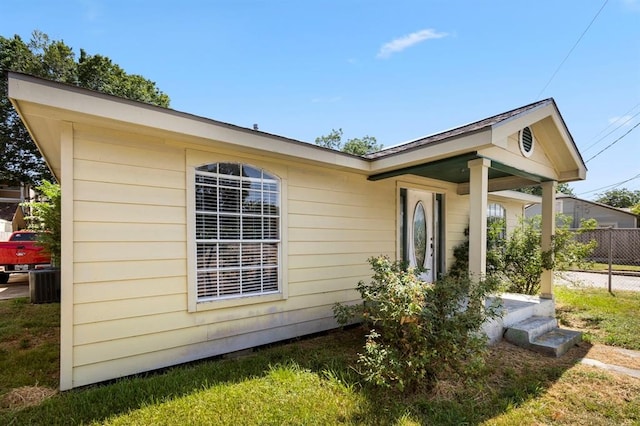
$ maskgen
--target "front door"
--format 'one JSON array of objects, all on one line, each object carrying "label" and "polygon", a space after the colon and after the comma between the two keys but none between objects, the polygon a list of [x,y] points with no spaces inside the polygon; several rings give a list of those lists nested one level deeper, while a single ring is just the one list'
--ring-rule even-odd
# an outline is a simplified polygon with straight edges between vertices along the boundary
[{"label": "front door", "polygon": [[433,231],[438,227],[433,225],[437,219],[435,205],[435,194],[431,192],[414,190],[407,190],[406,194],[404,211],[406,216],[405,240],[405,252],[409,266],[418,270],[422,280],[432,283],[437,275],[436,266],[436,239]]}]

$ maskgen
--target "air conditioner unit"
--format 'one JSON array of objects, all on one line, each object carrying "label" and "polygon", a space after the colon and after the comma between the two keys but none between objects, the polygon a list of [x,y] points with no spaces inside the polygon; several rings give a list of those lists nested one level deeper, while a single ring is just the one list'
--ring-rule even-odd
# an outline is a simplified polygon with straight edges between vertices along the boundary
[{"label": "air conditioner unit", "polygon": [[29,272],[29,290],[31,302],[35,304],[52,303],[56,303],[60,302],[60,292],[61,284],[60,269],[44,269],[42,270],[34,270]]}]

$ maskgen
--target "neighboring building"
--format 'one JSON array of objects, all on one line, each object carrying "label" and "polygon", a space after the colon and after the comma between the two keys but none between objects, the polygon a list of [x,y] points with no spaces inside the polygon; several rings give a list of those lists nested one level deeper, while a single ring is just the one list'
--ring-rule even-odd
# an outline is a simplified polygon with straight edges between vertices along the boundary
[{"label": "neighboring building", "polygon": [[25,215],[21,204],[30,200],[32,195],[28,185],[17,185],[5,182],[0,182],[0,241],[6,240],[13,231],[17,231],[26,227]]},{"label": "neighboring building", "polygon": [[[611,227],[616,228],[636,228],[640,227],[640,220],[638,216],[626,210],[609,206],[604,204],[592,201],[581,199],[574,196],[559,193],[556,197],[556,213],[561,213],[571,218],[569,225],[572,229],[580,227],[581,221],[585,219],[595,219],[598,223],[598,227],[605,228]],[[527,218],[540,214],[542,206],[538,203],[526,207],[525,214]]]},{"label": "neighboring building", "polygon": [[[61,390],[330,329],[337,326],[332,310],[335,303],[361,303],[356,288],[358,281],[371,279],[367,258],[381,254],[427,268],[425,279],[432,279],[452,265],[454,247],[463,241],[469,227],[469,270],[475,278],[485,272],[487,212],[503,212],[490,204],[501,203],[508,222],[513,223],[523,201],[498,192],[535,184],[543,186],[543,247],[550,247],[554,224],[555,183],[585,179],[586,168],[553,99],[542,100],[468,125],[360,157],[258,131],[10,72],[9,96],[62,187]],[[552,271],[542,273],[542,298],[553,298]]]}]

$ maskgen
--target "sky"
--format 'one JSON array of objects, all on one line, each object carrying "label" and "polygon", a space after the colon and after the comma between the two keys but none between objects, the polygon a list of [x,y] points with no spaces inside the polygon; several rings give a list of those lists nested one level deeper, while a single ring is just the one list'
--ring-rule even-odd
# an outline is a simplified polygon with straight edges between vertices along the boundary
[{"label": "sky", "polygon": [[553,97],[588,167],[587,180],[569,184],[577,195],[588,200],[613,187],[640,191],[640,0],[493,0],[405,0],[241,0],[181,1],[105,0],[15,0],[0,13],[0,36],[11,37],[16,34],[27,40],[37,29],[79,51],[107,56],[127,72],[144,76],[170,96],[172,109],[251,128],[255,122],[264,131],[311,143],[317,138],[341,127],[345,139],[369,135],[390,146],[472,122],[545,98]]}]

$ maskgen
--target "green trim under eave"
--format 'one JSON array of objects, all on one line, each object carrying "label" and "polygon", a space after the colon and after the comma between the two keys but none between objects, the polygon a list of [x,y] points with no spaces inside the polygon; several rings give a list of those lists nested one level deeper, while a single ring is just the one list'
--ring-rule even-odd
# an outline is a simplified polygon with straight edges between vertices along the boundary
[{"label": "green trim under eave", "polygon": [[491,165],[489,168],[489,180],[494,179],[515,176],[523,178],[534,183],[539,183],[545,181],[552,180],[496,161],[489,158],[478,155],[477,151],[448,158],[371,175],[367,180],[375,181],[399,176],[409,174],[444,181],[460,184],[469,182],[469,176],[468,162],[475,159],[484,158],[491,160]]},{"label": "green trim under eave", "polygon": [[496,161],[491,159],[491,164],[490,168],[496,170],[503,172],[509,175],[521,177],[539,183],[545,181],[553,180],[541,176],[523,171],[523,170],[512,167]]},{"label": "green trim under eave", "polygon": [[[372,175],[368,177],[368,180],[375,181],[403,175],[410,174],[458,183],[464,182],[468,181],[469,176],[467,164],[470,160],[480,158],[475,151],[473,152],[422,164],[402,168]],[[464,176],[455,176],[457,173]]]}]

